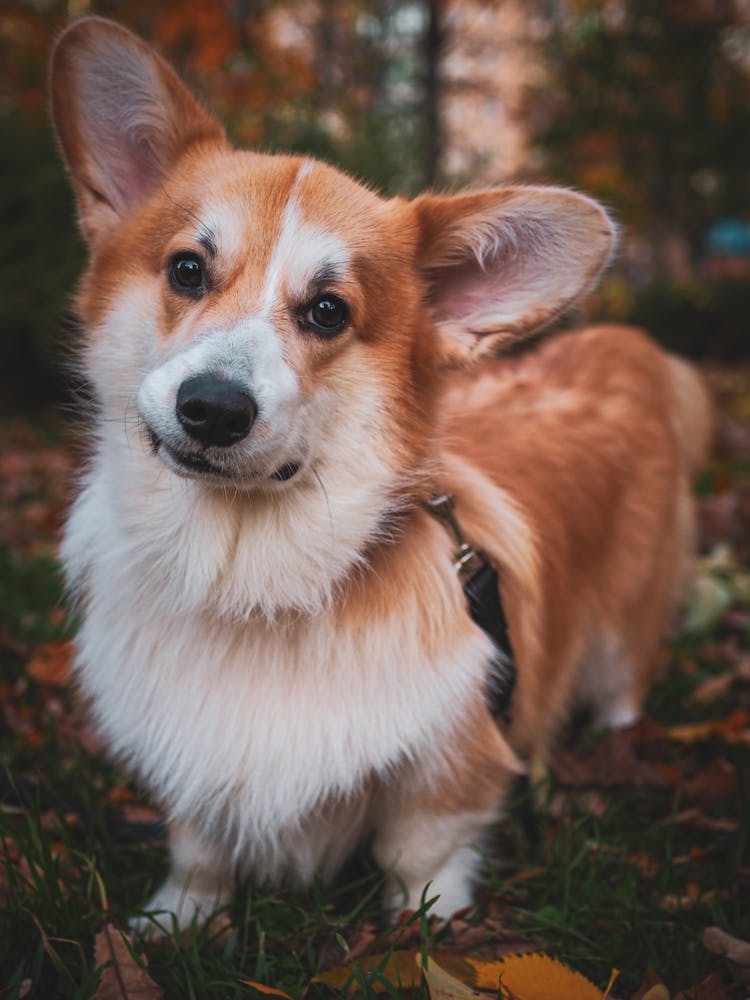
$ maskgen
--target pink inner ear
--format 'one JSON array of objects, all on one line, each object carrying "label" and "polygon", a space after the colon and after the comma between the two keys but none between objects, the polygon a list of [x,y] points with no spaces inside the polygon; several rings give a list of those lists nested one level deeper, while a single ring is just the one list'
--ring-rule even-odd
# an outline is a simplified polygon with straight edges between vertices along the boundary
[{"label": "pink inner ear", "polygon": [[78,118],[80,135],[91,169],[87,181],[121,215],[143,200],[161,180],[172,157],[182,128],[192,109],[189,97],[177,93],[177,101],[165,82],[166,68],[160,69],[155,56],[118,29],[114,37],[108,31],[90,32],[73,60],[75,88],[73,110]]},{"label": "pink inner ear", "polygon": [[484,311],[487,305],[494,297],[491,287],[487,288],[488,282],[482,283],[477,281],[479,266],[476,262],[472,264],[468,262],[445,271],[441,270],[432,273],[430,298],[438,316],[453,319],[479,311]]},{"label": "pink inner ear", "polygon": [[94,150],[98,174],[106,180],[107,186],[101,193],[112,203],[112,207],[120,213],[142,201],[162,178],[163,169],[148,136],[108,132],[103,134]]},{"label": "pink inner ear", "polygon": [[430,287],[430,298],[437,320],[461,321],[471,328],[472,318],[486,317],[489,312],[497,312],[505,296],[512,295],[518,283],[517,270],[518,251],[509,248],[500,250],[486,256],[483,265],[473,257],[455,265],[432,269],[429,273]]}]

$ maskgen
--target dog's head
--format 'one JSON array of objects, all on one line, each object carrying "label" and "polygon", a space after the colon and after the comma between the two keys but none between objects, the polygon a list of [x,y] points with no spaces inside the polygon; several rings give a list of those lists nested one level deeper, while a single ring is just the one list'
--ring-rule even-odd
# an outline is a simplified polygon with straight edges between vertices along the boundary
[{"label": "dog's head", "polygon": [[144,442],[174,473],[200,481],[275,490],[298,480],[322,461],[383,462],[395,472],[406,472],[427,449],[433,420],[435,373],[441,363],[463,363],[542,326],[569,306],[596,278],[610,254],[614,228],[599,205],[576,193],[555,188],[511,187],[450,196],[427,194],[412,201],[382,198],[340,172],[315,160],[233,150],[220,127],[193,99],[168,65],[136,36],[112,22],[90,17],[74,23],[60,38],[52,62],[52,95],[55,123],[76,194],[82,228],[90,247],[90,264],[78,299],[88,338],[87,367],[109,419],[122,422],[134,403],[145,429]]}]

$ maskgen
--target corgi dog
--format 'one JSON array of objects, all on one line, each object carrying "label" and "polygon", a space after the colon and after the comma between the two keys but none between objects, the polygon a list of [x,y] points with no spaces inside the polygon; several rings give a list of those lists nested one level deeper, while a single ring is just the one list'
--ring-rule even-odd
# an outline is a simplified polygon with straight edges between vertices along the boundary
[{"label": "corgi dog", "polygon": [[[76,673],[111,750],[149,790],[168,816],[172,870],[145,910],[173,912],[183,927],[227,903],[237,874],[265,883],[300,885],[331,878],[359,844],[368,843],[385,876],[386,906],[415,907],[428,883],[439,915],[470,905],[481,845],[502,813],[510,783],[531,755],[549,752],[573,704],[588,703],[598,725],[626,725],[636,718],[690,563],[694,532],[690,480],[707,451],[711,408],[698,374],[635,330],[609,325],[561,335],[531,351],[501,358],[503,349],[553,321],[593,284],[610,257],[615,228],[600,204],[572,190],[524,185],[387,200],[338,170],[310,158],[236,150],[163,59],[135,35],[107,19],[83,18],[66,29],[55,46],[51,74],[53,115],[90,256],[76,302],[86,332],[81,362],[94,391],[92,453],[66,524],[61,552],[68,580],[82,602]],[[471,616],[455,562],[456,540],[430,510],[430,500],[449,494],[461,533],[498,573],[516,675],[507,721],[491,711],[485,695],[497,643]]]}]

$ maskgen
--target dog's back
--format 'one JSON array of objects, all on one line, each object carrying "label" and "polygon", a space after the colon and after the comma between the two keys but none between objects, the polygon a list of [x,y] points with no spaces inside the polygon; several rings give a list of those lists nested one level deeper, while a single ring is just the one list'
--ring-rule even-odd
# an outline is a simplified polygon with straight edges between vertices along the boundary
[{"label": "dog's back", "polygon": [[[703,381],[691,365],[664,352],[638,329],[604,325],[557,337],[520,358],[487,365],[482,372],[450,376],[446,394],[445,445],[456,476],[452,485],[473,538],[504,568],[504,592],[514,645],[524,669],[517,694],[516,747],[532,747],[553,736],[574,699],[590,702],[601,725],[624,725],[635,719],[651,678],[658,646],[677,606],[692,559],[695,526],[690,480],[706,457],[712,426],[710,401]],[[488,492],[498,487],[523,519],[528,541],[524,552],[516,554],[507,534],[519,530],[501,518],[494,526],[483,517],[462,483],[467,465],[483,471]]]}]

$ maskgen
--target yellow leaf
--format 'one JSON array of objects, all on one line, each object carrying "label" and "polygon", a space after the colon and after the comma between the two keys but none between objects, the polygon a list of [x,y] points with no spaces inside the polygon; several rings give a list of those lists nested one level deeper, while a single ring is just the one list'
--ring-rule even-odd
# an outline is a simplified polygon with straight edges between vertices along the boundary
[{"label": "yellow leaf", "polygon": [[460,980],[450,975],[435,962],[434,958],[428,960],[426,964],[422,962],[422,955],[416,954],[416,964],[421,969],[427,984],[431,1000],[475,1000],[484,996],[484,994],[472,989]]},{"label": "yellow leaf", "polygon": [[657,984],[652,987],[643,995],[642,1000],[670,1000],[670,995],[666,987],[662,984]]},{"label": "yellow leaf", "polygon": [[483,962],[467,959],[476,969],[476,987],[486,990],[497,990],[500,983],[503,998],[516,997],[520,1000],[563,1000],[603,1000],[603,994],[596,986],[579,973],[572,970],[560,962],[544,954],[534,953],[518,956],[512,956],[501,962]]},{"label": "yellow leaf", "polygon": [[[605,994],[582,975],[544,954],[513,956],[502,961],[490,961],[437,952],[430,956],[425,975],[433,1000],[466,1000],[480,995],[477,990],[497,994],[499,987],[504,1000],[579,1000],[605,1000]],[[384,954],[367,956],[357,962],[357,968],[377,993],[387,992],[387,983],[404,988],[417,988],[421,980],[420,954],[412,949]],[[348,963],[316,976],[313,981],[341,990],[346,989],[353,994],[359,987],[353,974],[352,964]]]}]

